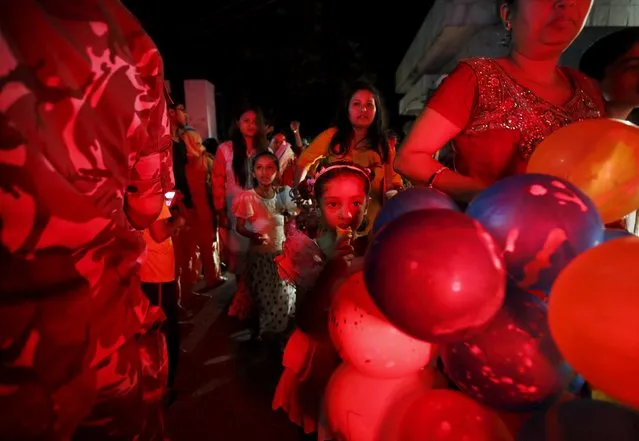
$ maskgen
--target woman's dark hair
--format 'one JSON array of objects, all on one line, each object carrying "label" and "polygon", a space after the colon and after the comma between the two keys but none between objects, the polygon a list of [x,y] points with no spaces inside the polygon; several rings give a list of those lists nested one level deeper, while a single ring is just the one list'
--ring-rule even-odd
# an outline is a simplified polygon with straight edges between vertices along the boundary
[{"label": "woman's dark hair", "polygon": [[606,69],[616,62],[634,46],[639,43],[639,27],[630,27],[610,34],[600,39],[587,49],[580,61],[579,70],[591,78],[600,81],[604,80]]},{"label": "woman's dark hair", "polygon": [[256,122],[257,130],[254,139],[254,147],[257,153],[267,149],[267,144],[262,114],[259,108],[248,105],[243,107],[237,112],[230,130],[229,138],[232,143],[233,153],[232,167],[236,181],[242,188],[247,188],[249,181],[247,166],[247,146],[244,137],[239,128],[239,121],[242,115],[247,112],[252,111],[256,114]]},{"label": "woman's dark hair", "polygon": [[211,137],[204,140],[202,143],[206,150],[206,151],[212,155],[215,155],[219,145],[219,143],[216,139]]},{"label": "woman's dark hair", "polygon": [[[280,169],[279,161],[276,155],[269,150],[264,150],[259,152],[252,158],[251,167],[251,171],[253,172],[255,171],[255,167],[259,158],[264,157],[268,157],[273,160],[275,164],[277,172],[279,173]],[[254,188],[258,186],[258,182],[256,178],[252,177],[253,186]]]},{"label": "woman's dark hair", "polygon": [[388,142],[385,134],[386,128],[386,113],[378,91],[372,84],[362,81],[358,81],[351,86],[345,96],[345,100],[338,111],[336,119],[336,125],[337,131],[332,138],[329,147],[330,151],[338,156],[342,156],[346,154],[354,135],[354,130],[349,115],[350,100],[357,91],[366,90],[372,93],[374,98],[376,109],[376,113],[373,121],[367,132],[366,138],[370,144],[370,148],[378,153],[385,164],[390,158]]}]

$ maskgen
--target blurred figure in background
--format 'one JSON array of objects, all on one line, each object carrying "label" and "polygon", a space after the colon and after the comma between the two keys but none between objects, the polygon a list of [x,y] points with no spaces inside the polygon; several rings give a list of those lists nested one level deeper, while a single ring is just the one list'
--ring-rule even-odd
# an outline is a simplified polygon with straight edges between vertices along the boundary
[{"label": "blurred figure in background", "polygon": [[[627,120],[632,120],[632,114],[634,110],[639,108],[639,28],[631,27],[610,34],[594,43],[584,54],[580,62],[580,70],[599,83],[606,101],[606,116],[613,118]],[[625,226],[632,234],[639,235],[638,212],[634,212],[625,217]],[[639,122],[635,117],[635,123]]]},{"label": "blurred figure in background", "polygon": [[168,354],[168,383],[167,400],[170,404],[175,399],[174,384],[180,351],[180,335],[178,313],[178,285],[176,280],[175,257],[172,238],[186,223],[186,214],[175,210],[170,210],[169,205],[178,205],[182,196],[179,192],[167,192],[167,202],[163,207],[156,221],[145,230],[143,236],[146,247],[140,271],[140,278],[142,282],[142,289],[152,305],[160,307],[168,318],[162,327],[162,331],[166,339]]}]

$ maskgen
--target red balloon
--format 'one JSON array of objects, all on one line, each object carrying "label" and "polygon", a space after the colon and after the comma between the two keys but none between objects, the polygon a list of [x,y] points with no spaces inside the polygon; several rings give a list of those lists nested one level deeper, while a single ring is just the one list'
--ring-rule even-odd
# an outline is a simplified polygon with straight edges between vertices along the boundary
[{"label": "red balloon", "polygon": [[400,378],[389,379],[373,378],[365,375],[347,363],[343,363],[333,374],[326,389],[325,399],[327,418],[335,439],[339,441],[402,441],[398,432],[407,407],[426,390],[430,390],[435,373],[429,368]]},{"label": "red balloon", "polygon": [[405,413],[404,419],[401,424],[400,437],[401,441],[512,441],[512,437],[505,425],[495,413],[460,393],[449,390],[441,389],[428,391],[412,403]]},{"label": "red balloon", "polygon": [[465,393],[478,401],[495,409],[522,412],[533,411],[546,405],[559,397],[568,386],[574,376],[572,369],[566,364],[554,344],[548,328],[546,306],[542,300],[514,287],[508,294],[503,308],[482,332],[464,342],[446,345],[442,350],[442,358],[448,377]]},{"label": "red balloon", "polygon": [[433,209],[410,212],[389,223],[375,236],[366,258],[365,267],[365,281],[372,298],[385,316],[396,326],[412,336],[430,342],[455,342],[463,340],[479,331],[499,310],[504,300],[506,277],[503,261],[493,239],[478,222],[463,214],[450,210]]},{"label": "red balloon", "polygon": [[384,378],[397,378],[416,372],[429,363],[434,349],[431,344],[414,338],[400,331],[384,318],[368,294],[363,278],[363,272],[360,271],[350,276],[340,287],[332,303],[330,315],[329,328],[331,338],[342,359],[368,376]]}]

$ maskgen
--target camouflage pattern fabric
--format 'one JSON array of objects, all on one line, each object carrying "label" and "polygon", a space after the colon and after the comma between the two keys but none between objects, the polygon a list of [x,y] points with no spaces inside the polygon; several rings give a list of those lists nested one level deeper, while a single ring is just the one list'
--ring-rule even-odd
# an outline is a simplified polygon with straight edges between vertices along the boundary
[{"label": "camouflage pattern fabric", "polygon": [[143,194],[165,192],[173,187],[171,145],[163,86],[163,64],[156,47],[131,14],[117,0],[24,0],[3,2],[0,17],[0,440],[134,440],[163,439],[159,402],[166,382],[166,348],[158,328],[164,317],[159,308],[150,306],[140,287],[138,262],[144,246],[139,232],[132,230],[124,212],[125,189],[133,185]]}]

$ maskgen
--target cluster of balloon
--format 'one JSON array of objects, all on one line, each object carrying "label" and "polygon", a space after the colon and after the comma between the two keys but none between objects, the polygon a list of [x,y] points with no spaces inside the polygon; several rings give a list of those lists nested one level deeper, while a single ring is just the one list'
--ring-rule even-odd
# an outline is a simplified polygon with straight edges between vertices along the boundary
[{"label": "cluster of balloon", "polygon": [[635,276],[639,259],[639,237],[627,237],[608,241],[583,253],[564,269],[553,286],[548,305],[548,320],[552,336],[563,356],[594,388],[625,404],[639,408],[639,330],[637,319],[639,312],[639,278]]},{"label": "cluster of balloon", "polygon": [[433,348],[431,344],[414,338],[400,331],[386,319],[375,305],[367,292],[362,272],[357,272],[344,282],[339,289],[331,305],[329,324],[329,330],[332,341],[341,358],[364,374],[378,378],[398,378],[415,372],[427,365],[433,355]]},{"label": "cluster of balloon", "polygon": [[461,343],[447,345],[442,350],[442,357],[446,372],[451,380],[465,393],[480,402],[500,410],[523,412],[534,410],[550,403],[559,397],[570,382],[573,376],[572,371],[562,358],[554,344],[547,323],[547,308],[543,301],[531,294],[512,288],[508,294],[503,308],[484,330],[476,336]]},{"label": "cluster of balloon", "polygon": [[596,205],[605,223],[613,222],[639,208],[639,127],[624,121],[608,119],[596,119],[583,121],[569,125],[551,134],[537,147],[526,168],[529,173],[541,173],[560,177],[570,182],[582,190]]},{"label": "cluster of balloon", "polygon": [[600,215],[590,199],[571,183],[559,178],[538,174],[525,174],[504,179],[493,185],[476,197],[468,207],[466,214],[478,220],[496,241],[501,248],[509,277],[521,288],[547,295],[554,281],[562,269],[579,254],[603,241],[604,229]]},{"label": "cluster of balloon", "polygon": [[374,235],[384,226],[392,221],[409,212],[427,209],[447,209],[455,211],[461,211],[453,200],[443,193],[435,189],[429,188],[410,188],[399,193],[394,197],[386,202],[374,222],[372,231]]},{"label": "cluster of balloon", "polygon": [[431,360],[433,348],[430,343],[420,341],[400,331],[385,319],[371,299],[366,289],[362,271],[353,274],[339,286],[333,300],[330,311],[329,328],[331,339],[344,362],[334,373],[326,388],[325,399],[329,426],[338,439],[353,441],[373,441],[377,440],[400,441],[397,437],[398,424],[407,405],[423,391],[431,388],[434,380],[434,370],[425,367]]},{"label": "cluster of balloon", "polygon": [[523,426],[515,441],[635,441],[639,439],[639,413],[612,403],[592,400],[573,400],[554,405],[545,412],[541,412],[531,417]]},{"label": "cluster of balloon", "polygon": [[333,374],[326,388],[325,399],[327,418],[335,439],[342,441],[404,441],[399,437],[402,420],[409,405],[423,392],[430,389],[433,381],[434,373],[433,369],[425,369],[397,378],[377,378],[366,375],[347,363],[342,363]]},{"label": "cluster of balloon", "polygon": [[479,223],[464,214],[452,210],[436,209],[426,209],[407,213],[387,224],[374,236],[366,257],[365,266],[365,282],[371,296],[384,315],[399,329],[419,339],[434,343],[460,341],[477,332],[493,318],[503,304],[506,277],[502,260],[495,242]]},{"label": "cluster of balloon", "polygon": [[444,389],[426,391],[410,405],[401,424],[400,439],[404,441],[441,441],[456,440],[479,441],[512,441],[512,437],[505,425],[495,413],[473,400],[458,392]]}]

